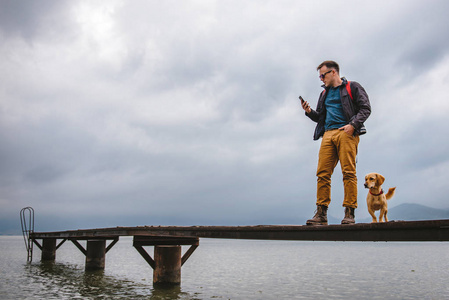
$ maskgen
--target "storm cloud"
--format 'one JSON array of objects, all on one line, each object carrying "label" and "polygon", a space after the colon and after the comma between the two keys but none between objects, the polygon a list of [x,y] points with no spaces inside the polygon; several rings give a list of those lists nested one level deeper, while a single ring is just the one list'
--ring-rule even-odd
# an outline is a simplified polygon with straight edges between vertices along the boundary
[{"label": "storm cloud", "polygon": [[[449,166],[449,143],[444,132],[449,105],[444,96],[449,74],[447,1],[62,1],[18,1],[0,0],[0,217],[14,220],[22,207],[31,206],[35,208],[37,224],[50,229],[135,225],[260,224],[295,224],[312,215],[315,207],[316,167],[319,142],[312,141],[314,123],[305,117],[297,99],[300,94],[314,106],[321,90],[316,66],[324,60],[333,59],[340,63],[342,76],[363,84],[370,97],[373,113],[366,123],[368,133],[361,138],[358,161],[359,191],[358,217],[367,216],[362,177],[373,170],[386,176],[385,187],[398,186],[390,207],[405,203],[417,203],[448,210],[447,197],[448,189],[444,176]],[[342,188],[340,171],[338,166],[333,177],[331,215],[342,216]]]}]

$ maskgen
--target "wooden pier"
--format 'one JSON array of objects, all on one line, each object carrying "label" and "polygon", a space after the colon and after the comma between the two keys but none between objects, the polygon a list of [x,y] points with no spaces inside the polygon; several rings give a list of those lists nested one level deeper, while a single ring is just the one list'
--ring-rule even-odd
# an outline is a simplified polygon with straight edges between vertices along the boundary
[{"label": "wooden pier", "polygon": [[[42,250],[41,260],[55,260],[57,249],[67,240],[71,241],[86,257],[86,270],[95,269],[105,269],[105,255],[118,241],[121,236],[132,236],[134,247],[154,270],[153,275],[153,284],[180,284],[181,267],[192,254],[199,245],[199,238],[249,239],[268,240],[289,240],[330,241],[417,241],[421,242],[430,241],[449,241],[449,219],[447,220],[415,221],[396,221],[384,223],[364,223],[349,225],[308,226],[286,225],[234,226],[153,226],[123,227],[73,230],[54,232],[30,232],[30,240]],[[145,251],[144,246],[154,246],[154,259]],[[181,257],[181,248],[184,244],[191,247]],[[86,250],[78,241],[86,240]],[[42,244],[37,241],[42,239]],[[110,241],[109,245],[105,244]]]}]

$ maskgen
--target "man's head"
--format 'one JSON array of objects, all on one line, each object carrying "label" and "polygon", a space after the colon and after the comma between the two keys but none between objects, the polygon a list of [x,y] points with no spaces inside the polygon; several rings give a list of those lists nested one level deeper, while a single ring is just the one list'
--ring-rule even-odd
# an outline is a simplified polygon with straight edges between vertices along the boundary
[{"label": "man's head", "polygon": [[327,87],[336,87],[340,85],[341,85],[341,79],[339,73],[339,64],[334,61],[332,61],[328,60],[321,63],[317,68],[317,69],[319,73],[320,80],[323,81],[324,85]]}]

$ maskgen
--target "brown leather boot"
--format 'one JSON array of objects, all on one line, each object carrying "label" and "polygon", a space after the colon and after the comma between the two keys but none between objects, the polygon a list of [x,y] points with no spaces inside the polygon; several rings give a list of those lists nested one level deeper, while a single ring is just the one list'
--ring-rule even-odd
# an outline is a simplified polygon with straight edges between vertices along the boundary
[{"label": "brown leather boot", "polygon": [[317,205],[317,209],[315,214],[313,218],[306,221],[306,224],[309,225],[326,225],[328,224],[327,215],[327,211],[328,207],[324,205]]},{"label": "brown leather boot", "polygon": [[355,224],[355,209],[350,207],[345,207],[345,216],[343,220],[342,219],[341,224]]}]

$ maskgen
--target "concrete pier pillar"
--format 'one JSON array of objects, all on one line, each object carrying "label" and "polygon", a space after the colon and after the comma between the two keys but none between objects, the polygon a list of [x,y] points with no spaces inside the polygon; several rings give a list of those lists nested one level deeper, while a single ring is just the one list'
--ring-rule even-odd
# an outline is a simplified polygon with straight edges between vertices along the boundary
[{"label": "concrete pier pillar", "polygon": [[87,242],[86,259],[85,270],[101,270],[105,268],[106,243],[106,240],[88,240]]},{"label": "concrete pier pillar", "polygon": [[44,239],[43,240],[42,247],[41,260],[44,261],[55,261],[56,253],[56,245],[57,239],[53,238]]},{"label": "concrete pier pillar", "polygon": [[155,268],[153,274],[153,284],[158,285],[179,285],[181,282],[181,246],[177,245],[158,245],[154,247],[154,256]]}]

